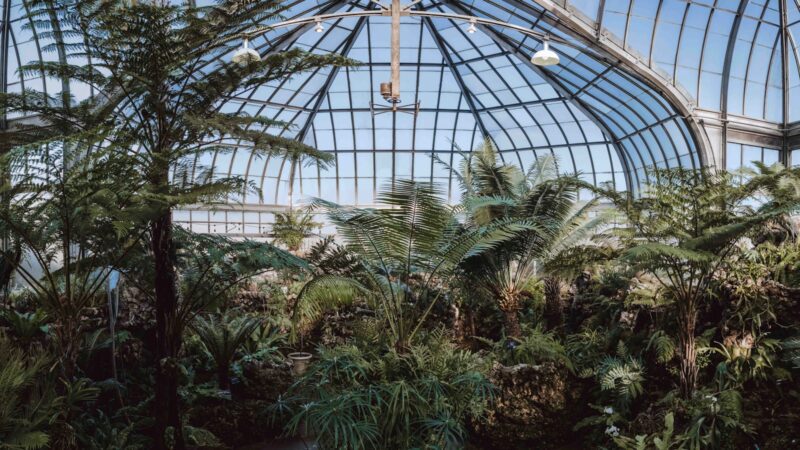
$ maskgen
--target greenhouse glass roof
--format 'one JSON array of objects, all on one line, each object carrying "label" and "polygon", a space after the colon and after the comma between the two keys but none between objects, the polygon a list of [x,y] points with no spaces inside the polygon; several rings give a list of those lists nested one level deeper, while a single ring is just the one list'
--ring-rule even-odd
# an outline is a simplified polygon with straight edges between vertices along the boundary
[{"label": "greenhouse glass roof", "polygon": [[[210,155],[196,164],[211,167],[218,176],[241,175],[262,188],[263,197],[247,194],[231,199],[240,210],[263,211],[318,196],[345,204],[371,205],[379,188],[395,179],[410,178],[439,182],[454,202],[459,189],[450,172],[432,157],[454,163],[460,151],[468,151],[489,137],[505,160],[526,167],[543,154],[556,156],[561,172],[576,172],[593,184],[610,183],[621,190],[637,191],[649,178],[648,167],[734,167],[756,161],[791,163],[800,117],[800,70],[796,35],[800,30],[800,9],[796,0],[423,0],[412,4],[415,10],[492,19],[550,35],[561,63],[543,68],[530,63],[531,56],[543,47],[540,39],[506,27],[482,24],[471,34],[465,21],[439,17],[403,17],[401,24],[401,99],[404,104],[419,104],[419,113],[376,113],[372,105],[385,105],[378,86],[390,78],[390,18],[377,15],[324,20],[322,33],[309,24],[277,28],[254,39],[252,43],[262,55],[293,47],[342,54],[361,62],[360,67],[324,69],[256,89],[219,105],[223,111],[239,111],[290,122],[293,127],[274,131],[335,154],[336,165],[329,169],[295,166],[282,159],[257,158],[238,142],[229,142],[237,151]],[[27,17],[25,0],[2,0],[2,90],[38,89],[53,94],[67,86],[76,100],[94,94],[88,86],[68,86],[32,73],[20,74],[16,68],[30,61],[60,59],[58,33],[39,33]],[[334,1],[287,1],[286,19],[379,9],[379,3],[368,0]],[[4,126],[25,118],[8,117]]]}]

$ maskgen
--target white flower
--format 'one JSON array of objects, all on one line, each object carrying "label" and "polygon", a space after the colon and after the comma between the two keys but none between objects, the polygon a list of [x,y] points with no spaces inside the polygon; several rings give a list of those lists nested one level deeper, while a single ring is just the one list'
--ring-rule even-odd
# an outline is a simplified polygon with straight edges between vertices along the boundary
[{"label": "white flower", "polygon": [[610,436],[615,437],[619,436],[619,428],[614,425],[610,425],[612,426],[607,427],[604,433]]},{"label": "white flower", "polygon": [[609,406],[607,407],[605,407],[603,411],[605,414],[609,414],[609,415],[614,413],[614,411],[613,407]]}]

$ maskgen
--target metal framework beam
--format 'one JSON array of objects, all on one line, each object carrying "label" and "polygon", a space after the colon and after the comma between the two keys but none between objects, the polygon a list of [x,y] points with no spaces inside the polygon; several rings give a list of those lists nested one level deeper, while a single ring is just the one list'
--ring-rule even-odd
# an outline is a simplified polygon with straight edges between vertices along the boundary
[{"label": "metal framework beam", "polygon": [[[2,23],[0,23],[0,94],[6,94],[8,87],[8,69],[9,49],[10,27],[11,23],[10,18],[11,0],[2,0]],[[5,113],[0,113],[0,130],[6,129],[7,125],[7,119]]]},{"label": "metal framework beam", "polygon": [[[322,14],[292,19],[267,26],[261,26],[237,35],[230,36],[220,39],[219,43],[225,43],[244,38],[251,40],[256,37],[276,29],[293,26],[314,24],[325,21],[349,18],[359,18],[367,16],[391,16],[393,21],[398,17],[406,16],[439,18],[463,21],[488,26],[499,26],[519,32],[525,35],[541,39],[546,37],[553,42],[574,47],[574,42],[554,36],[515,24],[499,20],[483,18],[467,14],[456,14],[415,9],[410,9],[406,7],[398,6],[398,13],[393,13],[394,7],[378,10],[370,9],[337,13]],[[392,0],[393,4],[401,0]]]},{"label": "metal framework beam", "polygon": [[[602,32],[598,33],[599,29],[578,19],[573,12],[569,10],[560,3],[552,0],[533,0],[554,17],[542,17],[543,21],[590,45],[596,46],[598,50],[621,62],[621,65],[636,74],[643,81],[661,94],[685,118],[698,151],[698,157],[701,164],[708,165],[713,156],[710,143],[699,122],[693,114],[695,103],[675,86],[637,57],[606,37]],[[506,2],[531,14],[541,13],[525,2],[518,0],[505,0]]]},{"label": "metal framework beam", "polygon": [[781,163],[785,166],[789,164],[788,128],[789,118],[789,91],[788,52],[789,52],[788,41],[790,33],[788,28],[787,5],[787,0],[779,0],[780,11],[780,27],[781,55],[782,61],[781,65],[782,75],[782,107],[783,141],[780,155]]},{"label": "metal framework beam", "polygon": [[[740,0],[729,39],[723,66],[723,73],[721,87],[721,104],[722,126],[722,146],[726,145],[728,138],[728,99],[729,83],[733,54],[742,18],[749,0]],[[722,169],[726,168],[727,160],[727,153],[723,147],[721,153],[721,160],[720,164]]]},{"label": "metal framework beam", "polygon": [[[510,53],[516,56],[528,67],[532,69],[552,86],[561,95],[566,98],[571,97],[570,91],[557,79],[548,72],[533,64],[531,62],[527,55],[523,54],[518,47],[513,45],[491,28],[481,25],[481,30],[495,42],[501,48]],[[613,139],[611,143],[614,147],[621,163],[626,180],[626,185],[630,191],[634,187],[632,167],[626,154],[615,135],[610,129],[580,98],[572,97],[571,99],[572,103],[600,128],[605,134]],[[444,4],[458,12],[466,13],[457,2],[450,0],[443,0]]]},{"label": "metal framework beam", "polygon": [[[340,71],[342,66],[334,66],[331,71],[325,82],[321,87],[314,105],[311,109],[308,119],[299,132],[296,139],[301,142],[304,140],[313,123],[314,119],[319,112],[322,104],[334,80]],[[358,36],[363,29],[367,19],[366,17],[362,17],[357,24],[345,43],[340,53],[346,56],[352,49]]]},{"label": "metal framework beam", "polygon": [[493,139],[480,116],[479,111],[475,104],[470,92],[465,83],[458,69],[453,63],[453,61],[439,33],[431,23],[430,18],[423,18],[422,22],[431,34],[435,43],[460,89],[470,111],[479,127],[484,138]]}]

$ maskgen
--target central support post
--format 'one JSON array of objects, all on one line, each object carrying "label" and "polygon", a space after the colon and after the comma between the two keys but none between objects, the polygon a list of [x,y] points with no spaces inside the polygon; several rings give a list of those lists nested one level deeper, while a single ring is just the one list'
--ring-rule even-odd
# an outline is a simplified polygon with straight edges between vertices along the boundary
[{"label": "central support post", "polygon": [[396,104],[400,102],[400,24],[402,8],[401,0],[392,0],[391,9],[391,101]]}]

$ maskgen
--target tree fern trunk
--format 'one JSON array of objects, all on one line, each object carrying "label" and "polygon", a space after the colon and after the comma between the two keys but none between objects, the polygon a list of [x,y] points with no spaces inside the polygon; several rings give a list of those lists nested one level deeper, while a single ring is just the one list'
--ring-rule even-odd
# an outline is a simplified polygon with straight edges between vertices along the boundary
[{"label": "tree fern trunk", "polygon": [[552,277],[548,277],[544,279],[545,308],[544,317],[547,330],[557,329],[563,324],[564,318],[562,296],[562,284],[559,279]]},{"label": "tree fern trunk", "polygon": [[687,399],[691,398],[696,387],[698,375],[696,342],[695,337],[695,326],[697,313],[693,300],[680,302],[678,320],[679,327],[680,375],[680,391],[682,396]]},{"label": "tree fern trunk", "polygon": [[155,274],[156,320],[156,367],[154,413],[155,422],[154,429],[154,447],[158,450],[164,450],[168,448],[165,436],[167,428],[171,426],[174,433],[173,449],[180,450],[185,448],[179,407],[178,386],[178,356],[181,345],[181,331],[177,320],[178,298],[177,276],[175,266],[176,259],[171,212],[169,211],[151,223],[151,245],[153,253]]},{"label": "tree fern trunk", "polygon": [[218,385],[221,390],[230,390],[230,382],[229,369],[227,363],[223,363],[225,364],[219,366],[217,370],[218,374]]}]

